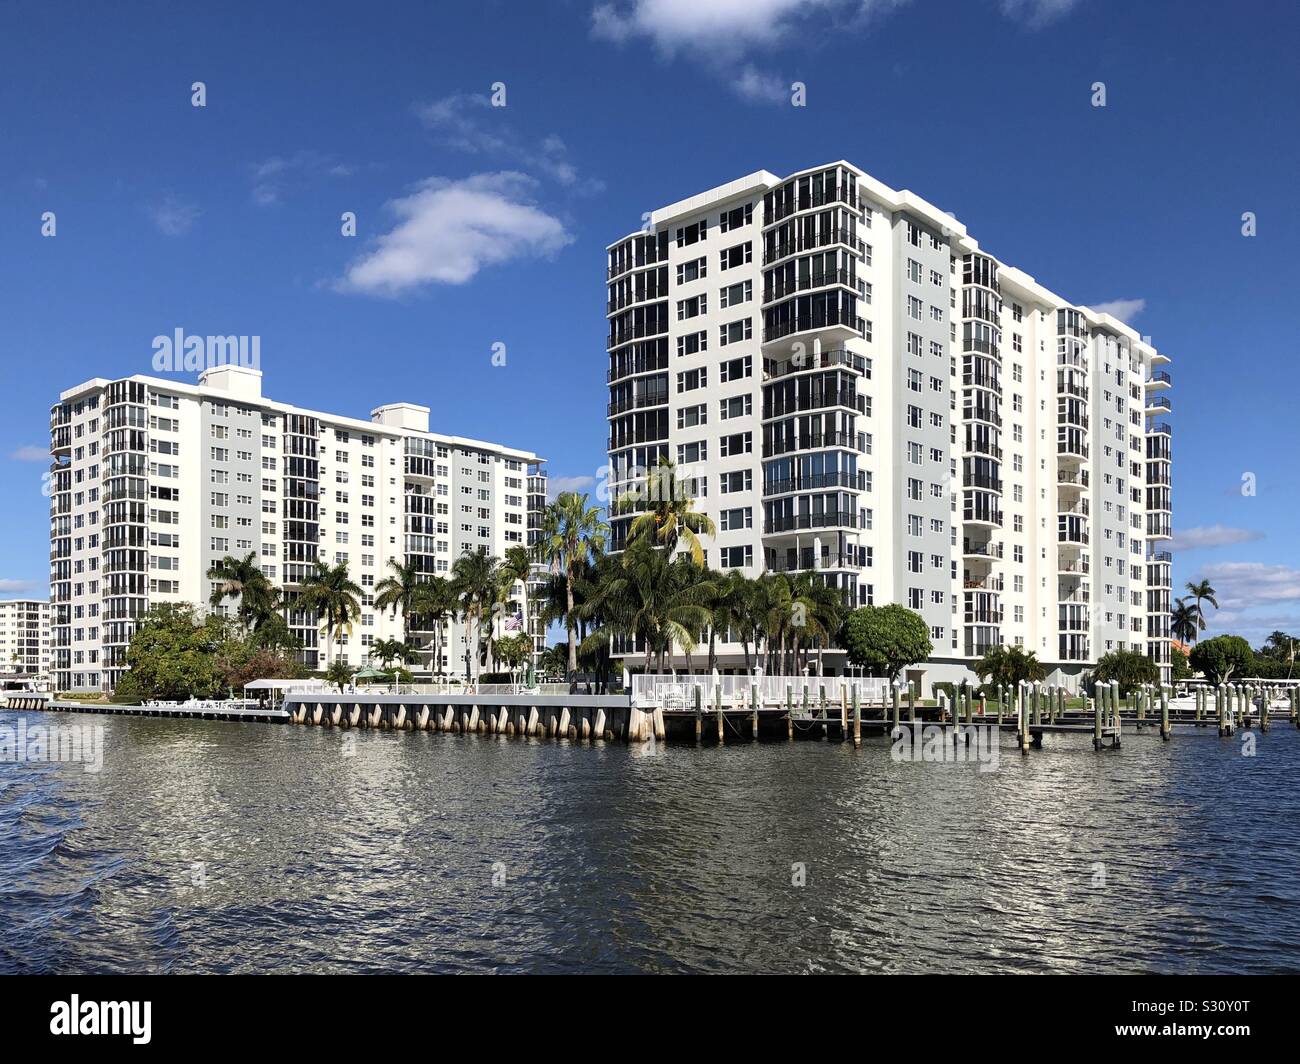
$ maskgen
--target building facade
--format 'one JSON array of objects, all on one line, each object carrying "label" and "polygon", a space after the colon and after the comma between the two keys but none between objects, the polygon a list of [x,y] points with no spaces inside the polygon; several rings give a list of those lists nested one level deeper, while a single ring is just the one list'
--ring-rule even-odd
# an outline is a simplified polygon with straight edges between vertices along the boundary
[{"label": "building facade", "polygon": [[[1125,323],[1063,299],[981,249],[958,220],[907,191],[896,191],[840,161],[782,178],[763,170],[654,211],[646,228],[608,246],[607,283],[610,495],[644,486],[645,472],[665,457],[676,464],[681,485],[717,526],[706,560],[715,570],[814,572],[853,605],[900,603],[920,613],[930,628],[934,657],[912,674],[924,684],[970,676],[970,665],[992,645],[1021,645],[1035,653],[1056,682],[1072,683],[1099,656],[1115,649],[1138,650],[1168,669],[1171,485],[1167,358]],[[624,547],[631,514],[613,518],[612,546]],[[720,661],[731,670],[741,663],[742,648],[728,643]],[[843,654],[827,654],[827,673],[846,670]]]},{"label": "building facade", "polygon": [[[123,669],[125,652],[138,618],[157,603],[194,603],[206,608],[213,585],[206,575],[213,564],[228,556],[258,555],[263,573],[289,599],[317,561],[348,564],[350,577],[362,588],[361,617],[340,648],[326,645],[315,618],[290,607],[285,618],[303,644],[303,664],[316,669],[341,655],[353,666],[363,666],[375,641],[403,638],[403,617],[374,607],[375,588],[390,572],[389,559],[411,564],[421,574],[449,576],[456,557],[482,549],[497,557],[530,541],[530,510],[545,493],[544,461],[532,452],[429,431],[428,408],[401,402],[378,408],[365,420],[299,408],[261,396],[261,372],[232,365],[206,370],[195,385],[162,378],[93,379],[62,393],[51,411],[51,595],[54,686],[61,690],[112,690]],[[441,634],[441,662],[426,654],[420,664],[433,671],[462,672],[468,655],[463,624],[449,624]],[[531,628],[530,620],[508,611],[495,622],[497,635]],[[232,613],[238,604],[229,601],[217,609]]]},{"label": "building facade", "polygon": [[42,689],[48,685],[50,678],[51,654],[50,602],[44,600],[28,599],[0,600],[0,686]]}]

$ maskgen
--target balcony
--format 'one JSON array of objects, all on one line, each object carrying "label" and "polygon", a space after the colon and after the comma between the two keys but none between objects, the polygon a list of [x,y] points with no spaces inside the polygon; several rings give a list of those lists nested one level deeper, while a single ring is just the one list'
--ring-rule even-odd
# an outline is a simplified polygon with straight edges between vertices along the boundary
[{"label": "balcony", "polygon": [[802,556],[794,558],[774,558],[765,565],[765,571],[781,573],[789,572],[842,571],[855,571],[864,567],[862,558],[852,553],[835,553],[824,551],[817,555],[809,549],[802,552]]},{"label": "balcony", "polygon": [[[1063,576],[1067,578],[1076,578],[1080,579],[1084,576],[1090,574],[1090,558],[1086,555],[1082,555],[1076,558],[1059,559],[1058,564],[1058,576]],[[1066,547],[1072,544],[1062,544]]]},{"label": "balcony", "polygon": [[1143,382],[1146,390],[1150,391],[1167,389],[1172,386],[1172,382],[1169,372],[1163,371],[1155,371]]},{"label": "balcony", "polygon": [[1159,422],[1149,427],[1147,431],[1147,436],[1154,435],[1172,436],[1172,430],[1170,424],[1163,422]]},{"label": "balcony", "polygon": [[857,277],[847,269],[810,271],[806,276],[797,276],[791,281],[777,281],[764,286],[762,302],[769,303],[780,300],[794,293],[839,285],[857,290]]},{"label": "balcony", "polygon": [[805,450],[828,448],[843,448],[858,451],[865,449],[865,434],[853,434],[837,432],[810,435],[799,439],[764,443],[762,453],[764,458]]},{"label": "balcony", "polygon": [[847,227],[835,227],[810,236],[799,233],[795,239],[772,244],[770,247],[765,243],[762,266],[766,267],[800,253],[841,245],[861,256],[865,251],[865,242]]},{"label": "balcony", "polygon": [[843,366],[860,373],[866,373],[866,357],[842,347],[837,347],[782,361],[770,359],[764,360],[763,375],[764,381],[775,379],[787,375]]},{"label": "balcony", "polygon": [[630,410],[666,405],[669,401],[669,392],[665,390],[645,393],[614,402],[608,403],[608,416],[614,416]]},{"label": "balcony", "polygon": [[963,487],[984,489],[1001,494],[1003,490],[1003,483],[1001,479],[992,475],[968,473],[963,475]]},{"label": "balcony", "polygon": [[826,331],[836,339],[844,340],[861,337],[865,326],[864,318],[848,313],[843,307],[828,308],[822,313],[797,316],[763,329],[763,343],[767,344],[797,334],[818,331]]},{"label": "balcony", "polygon": [[796,396],[789,402],[768,402],[763,405],[761,415],[763,421],[839,406],[860,413],[865,413],[865,398],[856,394],[852,389],[833,390],[823,390],[816,396],[809,395],[806,401],[801,401],[801,397]]},{"label": "balcony", "polygon": [[1171,415],[1172,411],[1172,404],[1170,398],[1164,395],[1154,395],[1147,399],[1145,407],[1145,415],[1149,417],[1161,415]]},{"label": "balcony", "polygon": [[980,542],[964,539],[962,551],[963,558],[995,560],[1003,558],[1003,545],[999,542]]},{"label": "balcony", "polygon": [[859,491],[866,491],[866,477],[864,472],[851,473],[847,472],[820,474],[764,482],[762,492],[764,496],[774,496],[803,491],[809,491],[841,487]]},{"label": "balcony", "polygon": [[778,534],[793,531],[822,528],[843,528],[852,529],[858,527],[857,513],[843,511],[817,514],[800,514],[768,520],[764,525],[764,534]]}]

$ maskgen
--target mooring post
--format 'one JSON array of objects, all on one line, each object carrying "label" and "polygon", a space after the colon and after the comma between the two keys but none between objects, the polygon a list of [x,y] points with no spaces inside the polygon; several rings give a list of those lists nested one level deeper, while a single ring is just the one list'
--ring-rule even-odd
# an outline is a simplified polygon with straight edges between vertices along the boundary
[{"label": "mooring post", "polygon": [[758,690],[757,685],[751,684],[752,735],[752,741],[757,742],[759,738],[759,713]]},{"label": "mooring post", "polygon": [[1227,735],[1227,702],[1228,698],[1226,685],[1220,684],[1216,689],[1216,707],[1218,722],[1218,732],[1221,737]]},{"label": "mooring post", "polygon": [[[901,718],[901,699],[902,694],[901,687],[897,685],[892,685],[891,693],[892,709],[892,719],[893,727],[896,731],[900,726]],[[855,732],[855,743],[857,737]]]},{"label": "mooring post", "polygon": [[787,730],[787,736],[789,740],[793,740],[794,736],[792,686],[787,683],[786,690]]},{"label": "mooring post", "polygon": [[1161,736],[1163,740],[1169,740],[1171,733],[1168,691],[1162,686],[1160,690],[1161,722]]},{"label": "mooring post", "polygon": [[698,683],[694,685],[695,739],[698,746],[702,741],[703,718],[702,715],[702,692],[701,687]]},{"label": "mooring post", "polygon": [[1031,744],[1030,719],[1030,705],[1027,697],[1032,693],[1027,684],[1022,690],[1022,696],[1020,701],[1019,728],[1019,741],[1022,755],[1028,755]]},{"label": "mooring post", "polygon": [[1105,685],[1098,684],[1095,691],[1094,708],[1094,749],[1099,751],[1102,747],[1103,721],[1103,703],[1105,699]]},{"label": "mooring post", "polygon": [[720,684],[715,684],[714,693],[714,700],[716,716],[716,722],[717,740],[720,745],[724,744],[725,740],[724,735],[724,716],[723,712],[721,688]]},{"label": "mooring post", "polygon": [[1007,699],[1007,689],[1002,685],[998,685],[997,690],[997,724],[1000,730],[1003,723],[1004,711]]},{"label": "mooring post", "polygon": [[1260,722],[1260,730],[1266,733],[1269,729],[1269,713],[1270,693],[1268,688],[1261,688],[1261,695]]},{"label": "mooring post", "polygon": [[[855,687],[853,699],[853,744],[856,750],[861,744],[861,707],[858,693]],[[897,697],[894,704],[895,706],[895,723],[897,727],[898,705]]]},{"label": "mooring post", "polygon": [[916,686],[914,681],[908,680],[908,687],[909,722],[914,724],[916,720]]}]

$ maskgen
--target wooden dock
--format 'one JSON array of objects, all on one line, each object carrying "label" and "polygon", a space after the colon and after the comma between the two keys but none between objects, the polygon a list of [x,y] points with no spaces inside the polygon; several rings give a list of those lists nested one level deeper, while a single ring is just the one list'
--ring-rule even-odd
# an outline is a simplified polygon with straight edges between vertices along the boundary
[{"label": "wooden dock", "polygon": [[943,726],[954,742],[969,741],[968,728],[989,728],[1012,735],[1023,754],[1042,747],[1046,736],[1092,735],[1094,749],[1119,749],[1123,735],[1154,731],[1163,739],[1214,727],[1221,738],[1255,726],[1266,732],[1273,721],[1286,719],[1300,729],[1297,695],[1293,688],[1284,705],[1269,688],[1228,687],[1202,690],[1174,705],[1167,690],[1141,689],[1122,702],[1115,686],[1100,686],[1085,708],[1067,707],[1067,691],[1040,685],[1001,690],[992,705],[968,687],[958,688],[951,699],[941,691],[935,705],[921,705],[911,684],[870,688],[880,696],[868,704],[852,683],[841,683],[837,699],[820,683],[814,691],[805,678],[797,696],[793,684],[784,684],[784,697],[762,698],[759,684],[752,685],[746,705],[743,688],[733,683],[729,700],[719,683],[708,693],[706,676],[691,686],[690,701],[623,694],[464,693],[458,692],[393,693],[290,690],[281,705],[252,701],[147,704],[134,706],[56,700],[26,692],[8,694],[7,708],[332,727],[430,731],[592,741],[754,742],[763,739],[814,739],[861,744],[864,736],[895,736],[900,728]]}]

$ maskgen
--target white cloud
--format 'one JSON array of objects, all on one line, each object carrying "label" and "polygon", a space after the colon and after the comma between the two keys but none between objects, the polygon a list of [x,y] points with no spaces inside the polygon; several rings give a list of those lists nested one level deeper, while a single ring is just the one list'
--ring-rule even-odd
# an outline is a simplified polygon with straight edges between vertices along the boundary
[{"label": "white cloud", "polygon": [[548,477],[547,491],[548,499],[553,501],[563,492],[583,491],[595,486],[595,478],[591,476],[554,476]]},{"label": "white cloud", "polygon": [[1253,607],[1282,602],[1300,601],[1300,570],[1284,565],[1249,562],[1228,562],[1203,567],[1198,576],[1208,579],[1222,608],[1230,610],[1244,610]]},{"label": "white cloud", "polygon": [[1000,6],[1004,15],[1015,21],[1021,22],[1032,29],[1038,29],[1065,16],[1077,6],[1078,0],[1001,0]]},{"label": "white cloud", "polygon": [[763,72],[751,65],[746,65],[732,83],[732,87],[741,98],[752,102],[783,103],[790,97],[789,83],[775,74]]},{"label": "white cloud", "polygon": [[37,445],[23,445],[11,452],[10,458],[15,461],[48,463],[51,459],[49,448]]},{"label": "white cloud", "polygon": [[1145,299],[1137,298],[1135,299],[1121,299],[1092,305],[1091,309],[1100,314],[1108,314],[1122,322],[1127,323],[1144,311],[1146,306]]},{"label": "white cloud", "polygon": [[560,184],[586,192],[601,191],[604,183],[593,179],[580,183],[577,169],[569,159],[567,147],[561,138],[551,133],[536,141],[519,136],[505,118],[507,108],[493,107],[487,94],[454,93],[443,98],[415,104],[414,110],[425,127],[436,133],[445,146],[472,154],[495,155],[510,159],[532,171],[540,172]]},{"label": "white cloud", "polygon": [[594,36],[622,43],[637,37],[648,37],[662,54],[671,55],[679,51],[693,51],[703,55],[721,53],[733,59],[754,48],[772,46],[799,19],[820,10],[896,6],[892,0],[808,0],[617,0],[596,5],[592,14],[592,28]]},{"label": "white cloud", "polygon": [[1261,531],[1217,525],[1176,530],[1173,540],[1169,549],[1177,553],[1256,541],[1265,537]]},{"label": "white cloud", "polygon": [[391,201],[385,206],[398,218],[397,226],[376,240],[377,246],[352,263],[336,286],[341,290],[393,298],[429,284],[464,284],[473,278],[483,267],[515,259],[553,255],[574,240],[561,222],[529,202],[535,180],[517,171],[478,174],[462,180],[433,177],[420,183],[411,194]]},{"label": "white cloud", "polygon": [[[687,54],[721,78],[743,99],[752,102],[779,103],[788,100],[787,79],[778,93],[773,86],[781,80],[742,64],[756,52],[776,50],[798,40],[820,40],[828,29],[842,34],[869,24],[911,0],[602,0],[593,7],[590,30],[595,37],[621,44],[646,39],[664,60]],[[1035,30],[1069,12],[1078,0],[1000,0],[1003,14]]]},{"label": "white cloud", "polygon": [[25,594],[35,589],[37,585],[34,581],[9,579],[0,579],[0,593]]},{"label": "white cloud", "polygon": [[202,212],[196,205],[185,202],[174,196],[169,195],[161,203],[150,205],[147,209],[154,223],[161,233],[167,236],[181,236],[188,233]]},{"label": "white cloud", "polygon": [[304,182],[316,176],[347,177],[355,173],[355,167],[336,161],[333,156],[310,150],[302,150],[290,156],[274,156],[251,165],[250,170],[253,183],[252,196],[255,203],[260,206],[272,206],[280,202],[287,188]]}]

